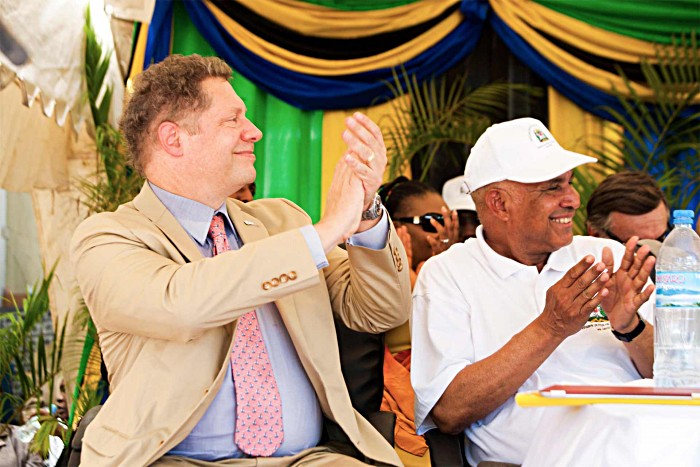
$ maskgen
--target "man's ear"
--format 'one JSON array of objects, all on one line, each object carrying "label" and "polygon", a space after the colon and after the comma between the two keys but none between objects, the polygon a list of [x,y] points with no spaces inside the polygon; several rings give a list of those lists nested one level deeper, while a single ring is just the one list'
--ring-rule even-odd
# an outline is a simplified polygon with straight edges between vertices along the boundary
[{"label": "man's ear", "polygon": [[509,202],[508,193],[504,190],[498,187],[493,187],[488,189],[485,195],[484,200],[487,208],[494,216],[503,221],[509,220]]},{"label": "man's ear", "polygon": [[159,145],[167,153],[172,156],[178,157],[183,155],[183,147],[181,139],[181,132],[182,130],[179,125],[173,122],[165,121],[158,126],[157,133]]}]

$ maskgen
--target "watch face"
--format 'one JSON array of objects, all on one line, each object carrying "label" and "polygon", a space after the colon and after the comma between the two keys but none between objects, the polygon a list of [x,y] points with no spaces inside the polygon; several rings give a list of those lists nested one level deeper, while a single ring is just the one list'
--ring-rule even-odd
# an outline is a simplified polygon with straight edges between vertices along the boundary
[{"label": "watch face", "polygon": [[378,195],[376,195],[372,204],[367,210],[362,213],[362,220],[373,220],[379,217],[381,213],[381,200]]}]

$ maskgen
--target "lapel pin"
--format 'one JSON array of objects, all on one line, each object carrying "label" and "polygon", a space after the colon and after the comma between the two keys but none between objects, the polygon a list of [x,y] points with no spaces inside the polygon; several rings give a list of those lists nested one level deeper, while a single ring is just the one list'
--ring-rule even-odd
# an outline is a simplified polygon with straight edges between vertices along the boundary
[{"label": "lapel pin", "polygon": [[248,220],[244,220],[243,223],[246,225],[252,226],[257,225],[253,222]]}]

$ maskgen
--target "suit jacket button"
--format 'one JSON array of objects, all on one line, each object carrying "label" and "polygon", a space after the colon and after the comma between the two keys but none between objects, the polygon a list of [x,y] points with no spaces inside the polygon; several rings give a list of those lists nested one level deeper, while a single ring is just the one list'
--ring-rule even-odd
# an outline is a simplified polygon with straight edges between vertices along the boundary
[{"label": "suit jacket button", "polygon": [[297,277],[297,273],[294,271],[290,271],[288,274],[289,279],[291,280],[295,280]]},{"label": "suit jacket button", "polygon": [[262,289],[265,290],[269,290],[272,286],[270,282],[267,281],[262,284]]},{"label": "suit jacket button", "polygon": [[287,274],[281,274],[279,278],[279,280],[281,283],[285,283],[288,282],[289,278]]},{"label": "suit jacket button", "polygon": [[280,282],[280,279],[276,278],[272,278],[270,282],[273,288],[279,286]]}]

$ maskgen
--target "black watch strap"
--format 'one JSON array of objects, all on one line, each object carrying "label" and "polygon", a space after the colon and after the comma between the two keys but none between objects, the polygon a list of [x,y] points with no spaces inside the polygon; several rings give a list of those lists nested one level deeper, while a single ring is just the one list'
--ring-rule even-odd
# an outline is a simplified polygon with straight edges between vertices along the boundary
[{"label": "black watch strap", "polygon": [[637,311],[637,316],[639,320],[638,325],[631,331],[627,333],[621,333],[612,329],[612,333],[617,339],[623,342],[631,342],[638,336],[642,333],[646,326],[645,322],[641,317]]}]

